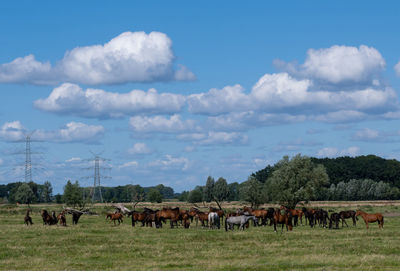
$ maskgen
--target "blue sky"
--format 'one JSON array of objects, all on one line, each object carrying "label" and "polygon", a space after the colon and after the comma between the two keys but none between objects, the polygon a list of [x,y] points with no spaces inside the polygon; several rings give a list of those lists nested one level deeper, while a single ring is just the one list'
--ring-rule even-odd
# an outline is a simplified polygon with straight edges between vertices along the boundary
[{"label": "blue sky", "polygon": [[77,180],[87,187],[92,181],[81,178],[92,173],[81,169],[91,166],[84,160],[91,157],[90,151],[102,152],[112,170],[103,173],[113,178],[104,180],[103,185],[138,184],[148,186],[162,183],[180,191],[205,183],[207,176],[224,177],[230,182],[243,181],[253,172],[277,161],[285,155],[301,154],[320,157],[352,156],[370,154],[399,159],[400,119],[399,90],[400,62],[397,2],[380,5],[372,1],[338,1],[331,3],[320,1],[288,1],[279,3],[226,1],[204,1],[196,3],[189,1],[147,1],[143,3],[132,1],[83,1],[53,2],[14,1],[0,5],[0,183],[23,180],[23,155],[9,154],[23,151],[23,134],[34,129],[32,150],[41,153],[33,155],[33,179],[41,184],[48,179],[59,193],[68,179]]}]

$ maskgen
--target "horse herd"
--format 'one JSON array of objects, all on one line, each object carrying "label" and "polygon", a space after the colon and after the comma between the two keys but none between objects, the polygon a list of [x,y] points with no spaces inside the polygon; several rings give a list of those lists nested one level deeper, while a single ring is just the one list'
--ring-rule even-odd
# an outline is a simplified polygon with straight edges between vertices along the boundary
[{"label": "horse herd", "polygon": [[[114,221],[114,226],[118,221],[118,225],[122,222],[125,216],[131,217],[131,227],[135,227],[136,223],[141,223],[141,226],[160,228],[169,220],[171,229],[180,225],[185,228],[189,228],[191,223],[196,222],[196,227],[200,221],[202,227],[208,227],[211,229],[220,229],[223,223],[226,231],[233,230],[235,225],[242,231],[249,226],[249,222],[252,221],[254,226],[274,226],[274,231],[277,232],[277,225],[281,225],[281,233],[286,225],[286,231],[291,231],[294,226],[303,225],[303,216],[305,221],[305,225],[312,227],[318,226],[326,228],[339,228],[339,224],[348,226],[346,219],[352,219],[353,226],[356,226],[357,217],[361,216],[366,224],[366,228],[369,229],[369,223],[378,222],[379,228],[383,228],[384,220],[382,213],[370,214],[366,213],[360,210],[350,210],[338,212],[333,212],[329,215],[328,211],[321,209],[304,208],[300,209],[291,209],[285,206],[279,208],[255,209],[248,207],[244,207],[233,212],[226,212],[222,210],[211,207],[205,212],[193,207],[188,210],[178,208],[164,208],[157,210],[146,208],[141,212],[135,210],[124,213],[118,211],[106,214],[106,220]],[[57,215],[53,210],[51,216],[47,210],[40,210],[44,225],[54,225],[59,224],[66,227],[66,214],[72,214],[72,223],[77,224],[83,212],[67,210],[64,210]],[[28,209],[25,216],[24,221],[27,226],[33,224],[30,214],[31,210]]]}]

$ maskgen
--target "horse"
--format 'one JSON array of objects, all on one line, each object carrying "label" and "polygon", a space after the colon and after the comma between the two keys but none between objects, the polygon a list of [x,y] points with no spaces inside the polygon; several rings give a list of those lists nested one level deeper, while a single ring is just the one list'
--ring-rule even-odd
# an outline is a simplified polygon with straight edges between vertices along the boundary
[{"label": "horse", "polygon": [[332,229],[333,227],[333,223],[335,223],[335,228],[338,229],[339,227],[339,223],[341,218],[340,214],[339,214],[335,212],[330,215],[329,222],[329,229]]},{"label": "horse", "polygon": [[60,225],[65,226],[67,226],[66,222],[65,211],[62,211],[57,217],[58,222],[59,220]]},{"label": "horse", "polygon": [[283,232],[283,228],[285,224],[286,225],[286,229],[292,231],[293,228],[292,223],[292,216],[290,212],[285,211],[285,213],[283,214],[281,214],[281,210],[280,209],[276,209],[274,213],[274,231],[277,232],[276,227],[277,224],[282,224],[281,234]]},{"label": "horse", "polygon": [[220,219],[217,213],[215,212],[210,212],[208,215],[208,221],[209,227],[210,229],[214,229],[216,228],[220,229]]},{"label": "horse", "polygon": [[47,210],[43,209],[41,210],[41,214],[43,221],[43,225],[52,225],[57,224],[57,221],[58,223],[56,216],[55,218],[55,214],[53,210],[53,216],[50,216]]},{"label": "horse", "polygon": [[177,208],[163,208],[156,213],[156,216],[159,221],[169,219],[171,228],[173,228],[175,223],[176,226],[178,226],[178,224],[177,222],[179,218],[179,207],[175,207]]},{"label": "horse", "polygon": [[244,232],[245,226],[249,220],[253,220],[253,222],[258,224],[258,220],[255,216],[251,216],[242,215],[238,216],[231,216],[225,219],[225,230],[228,231],[228,227],[231,231],[232,230],[234,229],[234,225],[239,225],[239,230],[243,230]]},{"label": "horse", "polygon": [[[244,211],[249,213],[250,214],[255,216],[259,220],[261,220],[261,225],[266,225],[266,220],[268,213],[268,211],[264,209],[254,209],[245,206],[243,209]],[[255,224],[254,226],[256,226]]]},{"label": "horse", "polygon": [[33,224],[32,219],[29,214],[31,211],[32,210],[28,209],[24,218],[24,222],[28,227],[28,225],[32,225]]},{"label": "horse", "polygon": [[290,213],[292,216],[294,220],[294,226],[298,226],[298,220],[300,217],[301,224],[302,226],[302,221],[303,211],[301,210],[295,209],[291,209],[286,206],[282,205],[281,204],[281,209],[283,209]]},{"label": "horse", "polygon": [[144,212],[141,213],[136,211],[132,211],[128,213],[128,217],[131,216],[132,226],[133,227],[135,227],[135,223],[138,222],[142,222],[142,228],[145,225],[147,214]]},{"label": "horse", "polygon": [[115,222],[116,221],[118,221],[118,224],[119,226],[122,221],[123,223],[123,215],[120,213],[108,213],[106,216],[106,221],[109,217],[111,222],[112,221],[114,222],[114,226],[116,225]]},{"label": "horse", "polygon": [[356,211],[356,216],[357,216],[361,215],[366,225],[367,230],[369,228],[369,224],[368,223],[378,222],[380,230],[381,229],[383,229],[384,219],[383,215],[381,213],[369,214],[359,210]]},{"label": "horse", "polygon": [[356,220],[358,220],[357,215],[356,217],[356,212],[352,210],[347,210],[349,211],[343,211],[339,212],[339,214],[342,220],[342,227],[344,227],[344,222],[348,228],[348,225],[345,219],[350,218],[352,218],[353,222],[353,226],[356,226]]},{"label": "horse", "polygon": [[216,212],[218,215],[222,224],[223,221],[223,217],[225,216],[225,212],[221,209],[218,209],[213,207],[209,207],[209,212]]},{"label": "horse", "polygon": [[202,226],[205,227],[205,222],[207,222],[207,227],[208,225],[208,214],[209,214],[208,212],[204,212],[197,210],[196,214],[196,218],[198,218],[201,222]]},{"label": "horse", "polygon": [[316,225],[317,221],[320,227],[322,225],[325,229],[327,226],[327,220],[329,217],[329,216],[328,212],[322,209],[318,209],[320,210],[316,210],[314,214],[314,222]]}]

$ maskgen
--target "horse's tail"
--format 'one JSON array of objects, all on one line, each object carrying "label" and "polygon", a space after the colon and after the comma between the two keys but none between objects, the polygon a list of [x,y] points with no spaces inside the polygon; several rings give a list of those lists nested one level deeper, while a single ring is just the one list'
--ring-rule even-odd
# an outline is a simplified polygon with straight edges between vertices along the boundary
[{"label": "horse's tail", "polygon": [[227,218],[225,218],[225,230],[228,231],[227,224]]}]

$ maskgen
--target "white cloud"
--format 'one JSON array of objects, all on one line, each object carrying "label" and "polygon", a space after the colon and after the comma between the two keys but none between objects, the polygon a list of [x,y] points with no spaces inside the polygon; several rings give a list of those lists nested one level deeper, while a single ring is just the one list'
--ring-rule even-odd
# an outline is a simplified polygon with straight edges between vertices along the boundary
[{"label": "white cloud", "polygon": [[398,62],[394,67],[395,73],[396,71],[397,76],[400,76],[400,62]]},{"label": "white cloud", "polygon": [[25,134],[27,130],[26,129],[20,122],[21,121],[14,121],[12,122],[7,122],[2,125],[0,129],[0,138],[6,141],[18,141],[23,139]]},{"label": "white cloud", "polygon": [[99,125],[88,125],[83,123],[77,122],[70,122],[63,127],[58,130],[54,131],[50,131],[38,130],[32,136],[35,140],[56,142],[63,143],[77,142],[88,143],[95,143],[99,141],[103,137],[105,130],[103,126]]},{"label": "white cloud", "polygon": [[127,93],[121,93],[109,92],[99,89],[90,89],[84,90],[77,85],[68,83],[65,83],[54,89],[48,98],[36,100],[33,105],[39,109],[47,112],[51,112],[61,114],[71,114],[86,117],[109,118],[116,118],[139,113],[172,113],[179,112],[185,104],[185,97],[177,94],[163,93],[159,94],[155,89],[150,89],[146,92],[141,90],[133,90]]},{"label": "white cloud", "polygon": [[359,147],[355,146],[348,147],[350,148],[340,150],[334,147],[329,147],[323,148],[317,151],[317,156],[320,157],[328,157],[333,158],[331,157],[346,156],[355,156],[359,155],[360,149]]},{"label": "white cloud", "polygon": [[149,163],[149,166],[158,168],[162,170],[179,170],[184,171],[188,170],[190,166],[190,162],[188,158],[182,157],[174,157],[171,155],[165,155],[163,158]]},{"label": "white cloud", "polygon": [[135,143],[133,147],[127,150],[129,154],[138,155],[148,154],[152,152],[148,146],[144,143]]},{"label": "white cloud", "polygon": [[173,115],[169,117],[159,116],[150,117],[144,116],[136,116],[130,118],[130,125],[134,132],[143,133],[151,133],[155,132],[164,133],[180,133],[190,131],[197,129],[196,125],[194,120],[182,120],[180,115]]},{"label": "white cloud", "polygon": [[239,111],[244,110],[251,106],[250,99],[244,92],[243,86],[237,85],[233,86],[227,86],[222,89],[218,89],[214,88],[205,93],[193,94],[188,97],[188,104],[190,112],[199,114],[216,115],[233,111]]},{"label": "white cloud", "polygon": [[137,167],[138,166],[138,162],[136,161],[130,161],[125,163],[124,163],[121,165],[117,167],[120,169],[124,168],[128,168]]},{"label": "white cloud", "polygon": [[[103,126],[89,125],[83,123],[77,122],[70,122],[63,127],[57,130],[51,131],[40,129],[35,130],[30,138],[34,141],[45,141],[63,143],[72,142],[95,143],[100,139],[101,139],[105,131]],[[25,134],[27,130],[18,120],[13,122],[7,122],[1,127],[0,132],[0,138],[6,141],[17,141],[25,139]]]},{"label": "white cloud", "polygon": [[82,159],[78,157],[73,157],[69,159],[64,162],[71,163],[78,162],[82,161]]},{"label": "white cloud", "polygon": [[124,32],[103,45],[97,45],[78,47],[66,52],[63,58],[54,66],[47,62],[39,62],[31,55],[16,59],[11,62],[0,65],[0,82],[5,83],[22,83],[45,84],[52,84],[63,81],[85,84],[118,84],[132,82],[147,82],[177,80],[195,80],[194,74],[184,66],[179,67],[175,72],[174,67],[174,61],[175,57],[172,48],[172,42],[166,34],[158,32],[152,32],[148,34],[141,32]]},{"label": "white cloud", "polygon": [[297,66],[292,63],[287,64],[281,61],[276,61],[277,66],[294,74],[323,81],[334,84],[350,82],[363,82],[372,83],[375,78],[385,69],[385,61],[379,51],[372,47],[361,45],[359,48],[350,46],[343,46],[335,45],[331,47],[316,50],[314,49],[309,49],[307,53],[307,57],[303,65]]},{"label": "white cloud", "polygon": [[210,131],[206,133],[191,133],[181,134],[176,137],[180,140],[192,141],[193,144],[200,145],[221,145],[230,144],[228,145],[237,144],[248,144],[248,136],[241,133],[233,132],[222,132]]},{"label": "white cloud", "polygon": [[366,129],[359,130],[352,136],[353,140],[358,140],[367,141],[376,140],[380,138],[382,136],[379,131],[370,129],[368,128],[364,128]]}]

